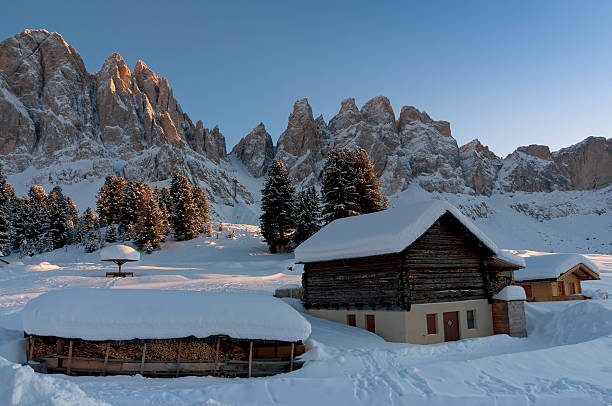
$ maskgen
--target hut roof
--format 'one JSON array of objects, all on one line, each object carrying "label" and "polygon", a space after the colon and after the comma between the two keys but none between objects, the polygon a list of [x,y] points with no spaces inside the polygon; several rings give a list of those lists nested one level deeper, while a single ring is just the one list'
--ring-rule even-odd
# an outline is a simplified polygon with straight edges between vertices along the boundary
[{"label": "hut roof", "polygon": [[293,308],[281,300],[268,295],[237,293],[216,293],[198,291],[107,289],[84,288],[51,291],[29,301],[22,312],[24,330],[29,334],[91,340],[116,340],[194,337],[207,337],[213,335],[228,335],[234,338],[262,339],[288,341],[306,340],[311,332],[310,323]]},{"label": "hut roof", "polygon": [[578,254],[539,253],[535,255],[524,257],[526,265],[525,268],[515,275],[515,280],[522,281],[548,279],[556,279],[565,273],[569,271],[578,265],[582,264],[591,271],[595,275],[597,275],[597,279],[600,272],[598,267],[591,261],[582,255]]},{"label": "hut roof", "polygon": [[101,260],[105,261],[112,260],[117,260],[138,261],[140,258],[140,253],[131,247],[124,245],[114,245],[103,248],[100,253]]},{"label": "hut roof", "polygon": [[455,207],[447,202],[439,200],[428,200],[398,208],[362,215],[335,220],[324,227],[295,249],[295,260],[303,263],[373,256],[400,252],[409,246],[428,230],[441,216],[448,212],[452,215],[462,224],[480,241],[496,255],[501,251],[493,241],[488,237]]}]

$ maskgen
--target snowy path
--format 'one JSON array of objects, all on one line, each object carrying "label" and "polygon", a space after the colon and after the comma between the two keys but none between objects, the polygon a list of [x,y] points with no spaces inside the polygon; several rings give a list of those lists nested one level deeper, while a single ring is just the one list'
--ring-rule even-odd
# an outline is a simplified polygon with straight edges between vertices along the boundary
[{"label": "snowy path", "polygon": [[[496,336],[425,346],[389,343],[366,331],[307,316],[312,325],[312,334],[308,343],[311,349],[303,357],[309,361],[301,370],[268,378],[228,379],[205,377],[187,377],[176,379],[148,379],[137,376],[77,377],[37,375],[29,369],[0,359],[0,404],[103,405],[338,405],[562,405],[612,405],[612,301],[591,301],[527,304],[529,337],[525,339]],[[280,285],[300,282],[300,275],[286,268],[292,264],[291,256],[268,255],[252,226],[236,226],[237,239],[215,238],[168,244],[165,250],[146,256],[133,269],[138,277],[122,279],[107,279],[102,276],[105,270],[113,267],[99,264],[96,254],[84,254],[76,249],[34,257],[24,264],[0,271],[0,356],[15,359],[23,358],[22,334],[18,312],[28,300],[46,291],[68,287],[83,286],[111,289],[135,288],[258,291],[271,291]],[[602,280],[589,282],[589,288],[612,291],[612,256],[592,255],[591,259],[602,267]]]}]

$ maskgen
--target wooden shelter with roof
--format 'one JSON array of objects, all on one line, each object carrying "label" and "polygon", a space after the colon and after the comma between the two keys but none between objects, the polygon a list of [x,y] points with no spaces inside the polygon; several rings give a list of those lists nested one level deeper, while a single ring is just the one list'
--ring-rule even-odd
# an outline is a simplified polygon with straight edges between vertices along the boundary
[{"label": "wooden shelter with roof", "polygon": [[491,304],[493,295],[512,282],[514,271],[520,269],[524,264],[521,258],[501,250],[454,206],[442,201],[428,201],[401,208],[336,220],[326,226],[296,249],[296,260],[305,265],[302,277],[304,307],[313,315],[367,329],[380,335],[387,340],[425,344],[493,334],[493,317]]},{"label": "wooden shelter with roof", "polygon": [[589,297],[582,294],[581,280],[600,280],[599,269],[594,263],[582,255],[576,254],[558,254],[536,253],[538,254],[525,257],[526,268],[515,278],[517,283],[525,289],[527,301],[556,301],[589,299]]}]

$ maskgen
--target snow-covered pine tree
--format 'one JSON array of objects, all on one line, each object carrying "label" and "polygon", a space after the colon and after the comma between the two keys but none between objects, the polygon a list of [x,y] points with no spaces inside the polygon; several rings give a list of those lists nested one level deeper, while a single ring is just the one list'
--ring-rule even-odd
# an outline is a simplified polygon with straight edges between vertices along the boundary
[{"label": "snow-covered pine tree", "polygon": [[35,250],[48,248],[49,246],[47,233],[49,232],[50,224],[50,214],[48,202],[48,198],[44,190],[41,186],[35,185],[30,188],[28,195],[28,200],[26,210],[26,215],[24,219],[24,238],[34,245]]},{"label": "snow-covered pine tree", "polygon": [[88,243],[88,240],[92,238],[97,239],[97,236],[91,233],[96,231],[97,225],[97,219],[95,214],[91,207],[87,207],[80,219],[78,230],[78,234],[80,241],[84,245]]},{"label": "snow-covered pine tree", "polygon": [[198,186],[194,186],[192,189],[192,193],[194,202],[198,210],[197,214],[200,232],[205,232],[205,224],[210,220],[209,209],[209,204],[207,199],[202,189]]},{"label": "snow-covered pine tree", "polygon": [[187,178],[180,174],[176,173],[173,177],[170,188],[171,204],[172,209],[170,215],[170,221],[175,239],[179,241],[184,240],[189,240],[195,238],[200,232],[201,225],[198,219],[198,207],[194,201],[191,186]]},{"label": "snow-covered pine tree", "polygon": [[159,246],[164,237],[163,214],[159,208],[157,201],[153,196],[150,188],[145,185],[142,196],[143,201],[142,208],[138,213],[138,222],[135,228],[135,242],[139,249],[150,253]]},{"label": "snow-covered pine tree", "polygon": [[71,238],[73,231],[72,219],[68,202],[62,191],[61,187],[57,186],[53,188],[48,197],[50,222],[49,231],[49,237],[52,242],[52,249],[60,248],[70,243]]},{"label": "snow-covered pine tree", "polygon": [[117,242],[119,237],[116,226],[113,224],[109,224],[111,225],[108,225],[106,230],[104,240],[107,242],[112,243]]},{"label": "snow-covered pine tree", "polygon": [[359,148],[349,152],[347,162],[351,167],[355,169],[355,185],[356,191],[359,197],[359,210],[360,214],[365,214],[388,209],[388,201],[379,190],[383,182],[378,181],[374,171],[374,165],[372,164],[368,154],[363,148]]},{"label": "snow-covered pine tree", "polygon": [[2,167],[0,165],[0,250],[4,255],[8,255],[11,252],[13,235],[12,219],[13,207],[15,203],[15,195],[12,186],[7,183]]},{"label": "snow-covered pine tree", "polygon": [[71,197],[67,195],[66,199],[66,203],[71,224],[72,233],[70,239],[70,244],[76,244],[80,242],[80,238],[78,234],[78,230],[80,221],[80,215]]},{"label": "snow-covered pine tree", "polygon": [[295,231],[292,236],[292,242],[295,248],[296,247],[315,233],[321,228],[321,215],[320,200],[317,191],[313,186],[302,190],[297,194],[295,212]]},{"label": "snow-covered pine tree", "polygon": [[134,238],[133,231],[138,221],[138,213],[143,207],[144,201],[142,196],[146,186],[140,182],[130,181],[125,189],[125,193],[121,201],[121,206],[119,224],[119,233],[124,240],[130,240]]},{"label": "snow-covered pine tree", "polygon": [[12,226],[12,246],[13,250],[21,251],[22,243],[25,238],[25,220],[27,216],[27,211],[28,201],[27,197],[22,197],[15,200],[12,206],[11,220]]},{"label": "snow-covered pine tree", "polygon": [[84,251],[87,253],[91,253],[97,250],[102,247],[102,243],[99,230],[94,228],[89,230],[85,235],[83,243]]},{"label": "snow-covered pine tree", "polygon": [[358,200],[352,180],[352,172],[348,166],[346,160],[346,150],[342,150],[335,148],[330,151],[324,166],[323,170],[322,189],[321,189],[323,204],[323,216],[326,224],[336,219],[346,217],[357,214]]},{"label": "snow-covered pine tree", "polygon": [[19,254],[20,258],[22,258],[26,256],[32,256],[36,254],[36,251],[35,244],[30,241],[26,239],[22,239],[20,243],[19,250]]},{"label": "snow-covered pine tree", "polygon": [[269,246],[271,253],[282,252],[286,252],[289,247],[290,235],[294,228],[295,221],[294,214],[295,192],[287,171],[281,160],[274,160],[269,169],[265,180],[265,184],[262,193],[262,201],[261,208],[263,213],[260,217],[260,226],[262,235]]},{"label": "snow-covered pine tree", "polygon": [[97,197],[96,208],[100,220],[106,224],[118,224],[121,216],[121,204],[126,191],[126,182],[124,178],[111,175],[106,177],[104,185],[101,187]]}]

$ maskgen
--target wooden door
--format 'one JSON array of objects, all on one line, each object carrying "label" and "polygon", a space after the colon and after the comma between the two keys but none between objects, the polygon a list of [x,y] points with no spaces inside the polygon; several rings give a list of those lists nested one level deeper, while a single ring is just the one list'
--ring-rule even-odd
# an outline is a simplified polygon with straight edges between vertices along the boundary
[{"label": "wooden door", "polygon": [[564,282],[563,281],[559,281],[557,284],[558,286],[558,290],[559,296],[565,296]]},{"label": "wooden door", "polygon": [[375,316],[373,315],[366,315],[366,324],[367,330],[373,333],[375,333]]},{"label": "wooden door", "polygon": [[356,325],[356,318],[355,314],[347,314],[347,325],[355,327]]},{"label": "wooden door", "polygon": [[458,312],[444,312],[443,315],[444,333],[445,341],[456,341],[460,339],[459,331]]}]

